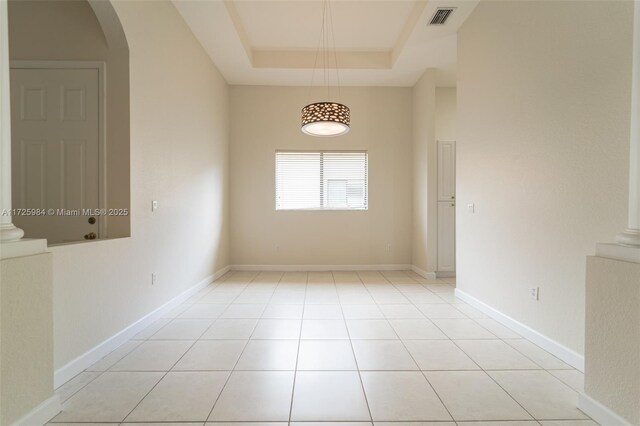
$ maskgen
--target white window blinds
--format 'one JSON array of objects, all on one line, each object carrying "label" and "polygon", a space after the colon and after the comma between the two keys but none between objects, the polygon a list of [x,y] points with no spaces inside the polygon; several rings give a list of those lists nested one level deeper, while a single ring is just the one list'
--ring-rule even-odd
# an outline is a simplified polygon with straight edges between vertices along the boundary
[{"label": "white window blinds", "polygon": [[339,152],[331,151],[309,152],[280,152],[276,153],[276,210],[366,210],[368,206],[368,171],[367,152]]}]

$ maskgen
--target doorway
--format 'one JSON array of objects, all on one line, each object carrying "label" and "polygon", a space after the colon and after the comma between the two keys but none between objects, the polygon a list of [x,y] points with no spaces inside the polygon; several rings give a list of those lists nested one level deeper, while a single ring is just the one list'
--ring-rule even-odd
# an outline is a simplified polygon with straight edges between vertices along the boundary
[{"label": "doorway", "polygon": [[25,231],[25,237],[47,238],[49,245],[101,238],[104,225],[104,163],[104,64],[99,62],[37,61],[13,61],[11,65],[12,168],[14,223]]}]

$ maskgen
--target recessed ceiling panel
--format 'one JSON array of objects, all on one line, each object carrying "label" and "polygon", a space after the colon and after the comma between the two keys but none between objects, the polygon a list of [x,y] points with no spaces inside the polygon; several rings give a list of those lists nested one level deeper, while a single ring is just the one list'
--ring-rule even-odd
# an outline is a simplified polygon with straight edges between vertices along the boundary
[{"label": "recessed ceiling panel", "polygon": [[[323,2],[315,0],[277,1],[234,0],[234,4],[249,42],[255,49],[302,50],[318,48],[322,21]],[[388,50],[394,48],[412,12],[415,2],[399,0],[389,1],[356,1],[332,0],[331,5],[336,49],[365,50]]]},{"label": "recessed ceiling panel", "polygon": [[[439,85],[454,85],[456,81],[456,33],[480,0],[331,0],[332,6],[340,81],[343,86],[413,86],[427,68],[435,69]],[[225,78],[231,84],[266,85],[309,85],[313,68],[322,68],[322,62],[314,58],[318,45],[322,14],[322,0],[172,0],[175,6]],[[444,25],[427,25],[437,9],[441,7],[456,8]],[[331,68],[336,65],[329,56],[327,67]]]}]

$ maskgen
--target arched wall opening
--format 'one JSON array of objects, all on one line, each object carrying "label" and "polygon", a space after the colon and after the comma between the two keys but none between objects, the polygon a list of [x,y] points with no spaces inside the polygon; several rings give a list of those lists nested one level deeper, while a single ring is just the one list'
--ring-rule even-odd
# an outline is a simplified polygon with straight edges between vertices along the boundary
[{"label": "arched wall opening", "polygon": [[[87,64],[100,64],[102,74],[100,78],[100,144],[98,148],[98,170],[94,171],[98,181],[97,194],[85,188],[84,200],[95,196],[99,201],[98,215],[83,214],[78,220],[85,228],[73,228],[71,240],[56,234],[42,235],[44,227],[56,227],[56,221],[34,226],[28,219],[18,216],[14,217],[15,224],[24,230],[27,238],[48,238],[50,244],[86,240],[87,230],[96,230],[97,239],[130,237],[130,116],[129,97],[129,49],[123,29],[111,2],[96,0],[33,1],[29,0],[8,0],[10,54],[12,72],[12,110],[17,92],[14,88],[14,69],[22,67],[33,69],[40,67],[92,66]],[[65,207],[62,188],[47,195],[47,185],[54,185],[51,169],[39,174],[19,169],[31,151],[20,147],[18,138],[20,114],[12,114],[12,125],[13,165],[12,195],[14,208],[52,208]],[[77,182],[78,171],[65,172],[61,165],[59,170],[54,170],[54,176],[60,176],[59,181],[70,180],[70,188],[82,188]],[[52,153],[48,148],[49,157],[58,155],[61,163],[75,152],[70,149],[66,151],[63,143],[47,136],[47,143],[53,143],[62,154]],[[60,162],[56,159],[36,159],[36,164],[49,165],[50,169]],[[85,202],[83,206],[93,210],[96,206]],[[94,168],[94,163],[87,162],[85,168]],[[95,217],[94,226],[88,220]],[[78,156],[87,154],[80,149]]]}]

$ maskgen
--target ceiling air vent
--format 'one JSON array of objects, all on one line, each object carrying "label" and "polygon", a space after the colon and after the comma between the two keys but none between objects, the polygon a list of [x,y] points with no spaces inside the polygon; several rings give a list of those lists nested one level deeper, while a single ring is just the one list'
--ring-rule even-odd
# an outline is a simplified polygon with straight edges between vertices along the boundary
[{"label": "ceiling air vent", "polygon": [[438,8],[430,20],[428,25],[444,25],[451,15],[454,12],[455,8]]}]

